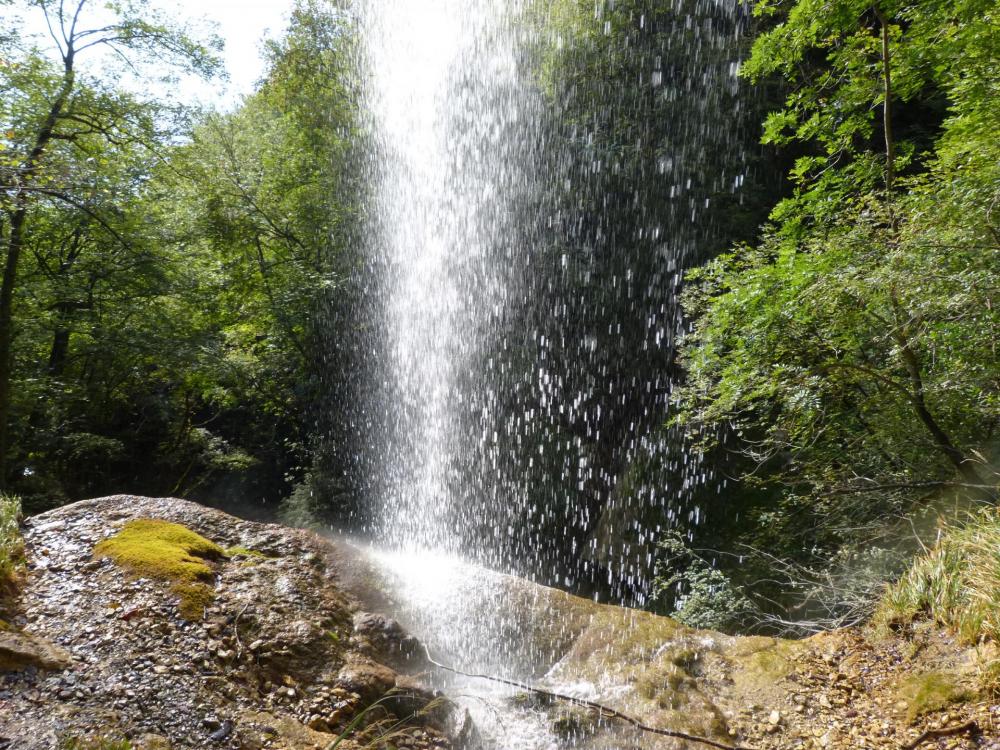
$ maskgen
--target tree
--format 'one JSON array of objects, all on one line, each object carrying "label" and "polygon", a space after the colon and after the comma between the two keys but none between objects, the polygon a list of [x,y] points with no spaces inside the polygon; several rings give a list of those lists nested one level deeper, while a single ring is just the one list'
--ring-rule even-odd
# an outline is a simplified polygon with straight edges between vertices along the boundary
[{"label": "tree", "polygon": [[[7,484],[15,334],[15,301],[20,263],[28,241],[35,208],[46,203],[61,203],[89,216],[103,229],[109,242],[127,243],[92,201],[98,193],[95,169],[71,171],[57,169],[53,151],[58,143],[77,156],[76,167],[96,157],[89,150],[104,144],[130,143],[150,147],[162,141],[168,108],[128,94],[115,86],[110,73],[98,78],[80,67],[80,60],[99,51],[123,62],[127,71],[140,74],[144,62],[183,72],[210,76],[218,64],[209,47],[193,40],[186,32],[145,9],[143,3],[128,0],[115,4],[108,19],[96,13],[91,20],[87,0],[68,5],[50,0],[34,0],[28,8],[42,16],[59,57],[57,65],[35,48],[19,43],[20,57],[3,67],[1,89],[12,94],[4,99],[0,121],[7,136],[0,166],[0,206],[3,212],[3,274],[0,286],[0,488]],[[60,355],[56,350],[54,365],[58,367]]]},{"label": "tree", "polygon": [[[329,487],[343,476],[344,465],[309,466],[328,443],[347,454],[348,447],[330,423],[343,414],[344,386],[340,348],[347,337],[353,298],[348,282],[357,259],[352,244],[357,197],[349,182],[356,114],[351,86],[353,34],[350,18],[331,3],[303,2],[296,5],[285,38],[268,46],[269,69],[258,90],[233,113],[206,115],[191,132],[190,142],[171,151],[168,168],[159,170],[155,187],[165,211],[165,224],[172,228],[165,241],[199,260],[190,270],[193,283],[202,287],[200,307],[211,323],[217,356],[215,367],[205,361],[204,388],[192,398],[193,411],[217,433],[255,457],[270,478],[265,496],[287,495],[289,485],[310,476]],[[316,492],[315,505],[337,500]]]},{"label": "tree", "polygon": [[756,8],[777,24],[758,38],[744,72],[753,79],[779,72],[792,87],[784,107],[766,118],[764,139],[780,145],[800,144],[811,149],[791,170],[796,192],[777,206],[761,243],[742,246],[692,274],[686,306],[697,322],[682,344],[687,375],[678,422],[712,443],[721,430],[735,436],[727,445],[745,458],[743,481],[783,488],[779,498],[755,509],[755,535],[791,555],[805,548],[826,561],[845,544],[858,544],[880,533],[888,513],[905,513],[945,487],[979,500],[997,496],[992,448],[1000,415],[1000,365],[994,344],[1000,320],[996,307],[1000,246],[995,207],[1000,195],[1000,150],[996,141],[1000,15],[993,0],[912,1],[800,0],[794,3],[761,2]]}]

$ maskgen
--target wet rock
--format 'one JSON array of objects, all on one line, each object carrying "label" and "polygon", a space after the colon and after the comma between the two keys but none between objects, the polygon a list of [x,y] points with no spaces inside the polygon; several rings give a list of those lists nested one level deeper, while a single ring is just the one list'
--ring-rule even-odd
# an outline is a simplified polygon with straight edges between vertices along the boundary
[{"label": "wet rock", "polygon": [[67,651],[43,638],[21,631],[11,630],[0,630],[0,672],[9,671],[20,671],[33,667],[51,670],[59,670],[67,668],[71,664],[72,657]]},{"label": "wet rock", "polygon": [[220,727],[209,736],[209,739],[214,742],[221,742],[229,738],[233,731],[234,725],[232,721],[227,719],[223,721]]},{"label": "wet rock", "polygon": [[[70,505],[26,522],[25,536],[28,561],[44,558],[45,566],[32,573],[23,592],[20,628],[30,619],[33,636],[9,635],[0,654],[19,653],[20,672],[0,674],[0,735],[11,738],[61,736],[69,726],[77,736],[129,736],[135,747],[155,746],[142,738],[163,737],[160,747],[184,750],[214,746],[271,747],[293,750],[328,746],[333,738],[330,717],[335,716],[341,729],[395,686],[397,674],[350,641],[354,610],[329,566],[334,558],[329,544],[312,533],[241,521],[186,501],[116,496]],[[271,555],[235,555],[215,562],[212,601],[206,608],[204,622],[192,623],[178,619],[175,599],[160,581],[134,579],[113,562],[92,563],[93,546],[113,535],[125,524],[138,518],[159,519],[187,527],[223,548],[241,547]],[[426,743],[404,743],[415,748],[452,747],[443,733],[429,731]],[[69,666],[70,654],[79,667],[61,678],[40,669]],[[396,626],[380,622],[378,627],[402,643],[408,637]],[[349,687],[336,687],[342,671]],[[27,750],[28,746],[15,742],[10,749]]]},{"label": "wet rock", "polygon": [[355,642],[373,658],[396,669],[405,669],[409,671],[423,670],[429,666],[425,653],[418,640],[407,633],[397,621],[384,615],[367,612],[360,612],[355,614],[353,621],[354,635]]},{"label": "wet rock", "polygon": [[396,686],[397,674],[390,668],[375,662],[367,661],[359,661],[348,664],[340,671],[337,677],[338,682],[341,687],[359,696],[361,700],[367,703],[373,702],[391,690]]},{"label": "wet rock", "polygon": [[220,720],[215,715],[208,715],[203,719],[202,723],[205,728],[213,732],[221,728],[222,724]]}]

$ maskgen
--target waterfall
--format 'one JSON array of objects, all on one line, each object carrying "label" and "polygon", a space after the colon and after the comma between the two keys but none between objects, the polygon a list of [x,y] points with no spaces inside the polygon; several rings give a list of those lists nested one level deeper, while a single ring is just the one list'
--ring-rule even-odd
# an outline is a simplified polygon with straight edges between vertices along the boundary
[{"label": "waterfall", "polygon": [[367,367],[354,421],[365,443],[362,458],[374,534],[389,546],[446,552],[580,593],[640,605],[646,600],[657,533],[669,526],[692,527],[704,521],[698,494],[720,489],[713,471],[668,423],[676,343],[685,326],[677,297],[683,270],[723,249],[756,221],[744,220],[744,184],[754,178],[755,110],[741,100],[737,72],[745,38],[746,9],[739,0],[365,0],[360,6],[363,106],[371,116],[365,175],[371,194],[365,219],[366,288],[375,299],[364,332]]},{"label": "waterfall", "polygon": [[[703,520],[696,493],[716,485],[712,472],[667,424],[677,338],[684,330],[677,296],[682,272],[740,235],[728,223],[742,208],[742,187],[753,175],[752,139],[736,78],[746,10],[738,0],[367,0],[359,5],[364,108],[370,115],[365,178],[371,191],[365,222],[365,288],[375,300],[363,325],[366,368],[353,422],[362,434],[362,464],[374,538],[394,552],[380,558],[394,577],[406,622],[442,654],[467,667],[537,677],[551,665],[553,654],[528,653],[505,633],[518,631],[502,586],[494,586],[488,570],[511,572],[581,593],[639,605],[645,600],[657,532],[673,524],[689,527]],[[512,745],[530,750],[563,746],[537,725]]]},{"label": "waterfall", "polygon": [[525,253],[520,245],[517,205],[536,188],[529,152],[540,138],[538,104],[525,86],[515,25],[519,11],[506,2],[457,0],[417,3],[407,0],[370,3],[363,21],[366,59],[370,77],[367,106],[375,117],[376,154],[372,241],[384,325],[376,343],[381,352],[383,454],[378,457],[382,537],[398,545],[415,544],[440,550],[460,550],[462,539],[455,527],[474,506],[467,503],[460,462],[479,438],[469,432],[470,418],[490,422],[486,355],[497,325],[516,291],[509,266]]}]

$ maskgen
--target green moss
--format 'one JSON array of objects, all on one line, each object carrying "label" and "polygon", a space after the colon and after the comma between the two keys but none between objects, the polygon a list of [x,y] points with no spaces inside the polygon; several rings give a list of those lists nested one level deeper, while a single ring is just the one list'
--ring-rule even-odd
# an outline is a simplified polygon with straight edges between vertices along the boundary
[{"label": "green moss", "polygon": [[652,668],[640,674],[636,680],[635,687],[638,694],[646,700],[654,702],[657,708],[678,710],[688,703],[688,691],[694,689],[695,685],[686,672],[675,664],[671,664],[663,667]]},{"label": "green moss", "polygon": [[765,680],[778,680],[788,675],[794,669],[794,664],[781,653],[779,648],[760,651],[752,655],[747,663],[748,669],[761,675]]},{"label": "green moss", "polygon": [[804,641],[789,641],[759,636],[750,636],[738,639],[726,652],[726,658],[733,668],[733,679],[741,691],[753,691],[769,689],[791,674],[795,669],[796,662],[805,647]]},{"label": "green moss", "polygon": [[974,699],[976,695],[954,673],[931,671],[912,676],[902,682],[898,691],[899,696],[907,705],[906,715],[907,721],[912,722],[923,715],[944,709],[953,704]]},{"label": "green moss", "polygon": [[126,524],[119,533],[97,544],[93,553],[99,557],[109,557],[119,565],[137,576],[171,583],[171,591],[179,597],[178,611],[185,618],[191,620],[200,619],[213,597],[211,583],[215,574],[208,561],[222,559],[226,554],[219,546],[182,525],[156,519],[137,519]]},{"label": "green moss", "polygon": [[249,549],[241,546],[233,546],[235,547],[226,548],[224,551],[225,556],[230,558],[233,557],[267,558],[267,555],[258,551]]},{"label": "green moss", "polygon": [[202,618],[206,609],[212,602],[214,598],[214,592],[211,587],[205,584],[197,583],[192,584],[186,583],[178,583],[171,587],[171,591],[178,596],[178,611],[181,616],[190,621],[198,620]]}]

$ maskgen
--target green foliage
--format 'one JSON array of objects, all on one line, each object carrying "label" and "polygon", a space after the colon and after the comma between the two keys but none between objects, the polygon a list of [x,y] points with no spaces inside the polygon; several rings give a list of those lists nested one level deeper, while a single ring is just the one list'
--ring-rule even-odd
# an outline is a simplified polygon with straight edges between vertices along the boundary
[{"label": "green foliage", "polygon": [[23,540],[20,533],[21,507],[19,498],[0,493],[0,600],[13,589],[19,571],[23,563]]},{"label": "green foliage", "polygon": [[672,531],[662,535],[658,543],[658,552],[652,594],[654,599],[672,617],[689,627],[728,631],[735,631],[746,625],[758,610],[736,584],[724,573],[691,549],[680,534]]},{"label": "green foliage", "polygon": [[[274,500],[286,493],[286,479],[308,461],[318,384],[325,370],[313,322],[342,277],[351,203],[340,183],[351,122],[346,87],[352,33],[341,13],[325,3],[303,3],[295,10],[286,39],[270,48],[270,71],[258,92],[230,115],[198,114],[170,102],[166,88],[149,97],[119,86],[113,74],[95,66],[89,35],[81,39],[73,70],[16,40],[8,42],[11,64],[0,68],[0,126],[8,135],[0,143],[0,182],[5,186],[23,172],[24,160],[62,86],[69,92],[33,173],[30,199],[18,203],[15,192],[0,189],[0,238],[10,246],[12,217],[22,211],[25,229],[13,288],[9,404],[0,404],[0,422],[8,426],[5,478],[37,510],[74,498],[131,488],[148,493],[220,498],[235,494]],[[212,74],[216,38],[200,43],[140,3],[117,3],[109,42],[151,83],[165,75]],[[40,3],[25,12],[56,14],[56,4]],[[83,8],[79,29],[89,29],[88,7]]]},{"label": "green foliage", "polygon": [[964,0],[883,3],[803,0],[793,3],[760,3],[756,9],[777,24],[758,38],[743,72],[755,79],[777,72],[793,85],[784,108],[768,117],[763,137],[770,142],[812,149],[793,169],[794,195],[779,203],[760,242],[741,246],[690,275],[685,306],[696,322],[682,344],[687,381],[680,393],[677,422],[701,440],[705,449],[722,446],[741,455],[744,485],[769,490],[771,500],[756,512],[756,541],[777,538],[770,550],[823,566],[846,545],[865,543],[885,528],[887,517],[906,513],[945,489],[977,499],[995,498],[994,433],[1000,414],[1000,362],[994,345],[1000,326],[994,293],[1000,284],[1000,233],[995,208],[1000,192],[1000,145],[997,141],[1000,49],[1000,17],[995,3]]}]

